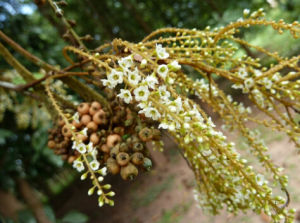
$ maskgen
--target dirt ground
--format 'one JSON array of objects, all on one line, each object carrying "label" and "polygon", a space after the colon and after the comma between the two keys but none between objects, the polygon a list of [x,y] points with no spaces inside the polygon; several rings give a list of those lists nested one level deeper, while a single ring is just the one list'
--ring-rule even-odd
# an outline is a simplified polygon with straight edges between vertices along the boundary
[{"label": "dirt ground", "polygon": [[[265,216],[257,216],[250,212],[236,216],[223,212],[217,216],[210,216],[204,215],[197,205],[193,198],[193,193],[194,177],[186,162],[179,153],[175,145],[167,136],[164,140],[167,148],[163,153],[156,151],[152,152],[155,166],[151,172],[141,174],[133,181],[129,182],[125,182],[118,176],[110,177],[107,181],[112,184],[112,188],[116,192],[115,201],[115,207],[108,207],[98,208],[96,196],[87,197],[87,192],[90,185],[90,181],[79,182],[79,181],[61,195],[55,206],[58,217],[71,210],[77,210],[82,212],[89,216],[89,223],[230,223],[236,223],[251,222],[262,223],[269,222]],[[269,146],[271,156],[277,165],[284,166],[290,180],[289,189],[291,196],[291,202],[290,206],[300,210],[300,165],[298,165],[300,159],[300,155],[297,155],[296,148],[288,140],[285,136],[275,133],[270,132],[262,128],[261,131],[263,137]],[[237,146],[245,153],[242,140],[237,139]],[[234,137],[229,135],[230,138]]]}]

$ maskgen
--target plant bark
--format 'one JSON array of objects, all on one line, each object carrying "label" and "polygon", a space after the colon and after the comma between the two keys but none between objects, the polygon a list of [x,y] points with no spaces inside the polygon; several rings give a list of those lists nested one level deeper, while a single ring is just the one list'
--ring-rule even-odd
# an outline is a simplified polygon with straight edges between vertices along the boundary
[{"label": "plant bark", "polygon": [[52,223],[48,218],[45,213],[44,208],[42,203],[38,198],[36,193],[33,189],[25,179],[19,178],[17,181],[19,189],[19,191],[23,198],[25,202],[33,212],[34,215],[38,223]]}]

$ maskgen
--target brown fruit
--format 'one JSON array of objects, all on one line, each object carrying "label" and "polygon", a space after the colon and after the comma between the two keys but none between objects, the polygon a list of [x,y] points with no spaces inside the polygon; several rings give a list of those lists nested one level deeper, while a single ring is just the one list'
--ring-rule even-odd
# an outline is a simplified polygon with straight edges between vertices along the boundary
[{"label": "brown fruit", "polygon": [[68,137],[64,137],[64,139],[63,140],[69,143],[70,142],[70,138]]},{"label": "brown fruit", "polygon": [[92,121],[88,123],[86,127],[88,128],[89,132],[94,132],[98,129],[98,125],[94,122]]},{"label": "brown fruit", "polygon": [[82,116],[81,119],[81,123],[86,126],[91,120],[91,116],[87,114],[86,114]]},{"label": "brown fruit", "polygon": [[68,158],[68,162],[69,164],[73,163],[73,161],[77,158],[75,156],[71,156]]},{"label": "brown fruit", "polygon": [[120,121],[120,117],[118,116],[113,116],[112,118],[112,122],[115,124],[119,123]]},{"label": "brown fruit", "polygon": [[94,103],[93,101],[89,109],[89,113],[90,115],[94,115],[95,113],[101,109],[101,106],[99,102],[94,101]]},{"label": "brown fruit", "polygon": [[128,153],[123,152],[119,152],[117,155],[116,159],[118,164],[121,166],[124,166],[128,164],[130,159],[129,155],[128,154]]},{"label": "brown fruit", "polygon": [[56,145],[55,141],[51,140],[49,141],[48,142],[48,146],[50,149],[54,149],[56,146]]},{"label": "brown fruit", "polygon": [[71,137],[72,135],[72,133],[70,129],[71,128],[70,124],[68,127],[68,125],[64,125],[62,129],[62,134],[66,137]]},{"label": "brown fruit", "polygon": [[144,145],[140,142],[135,142],[133,145],[133,151],[136,152],[140,152],[144,149]]},{"label": "brown fruit", "polygon": [[124,135],[125,130],[124,127],[115,127],[113,130],[113,132],[120,135]]},{"label": "brown fruit", "polygon": [[58,124],[61,128],[63,125],[65,125],[65,122],[62,117],[59,117]]},{"label": "brown fruit", "polygon": [[103,124],[105,119],[106,119],[106,115],[104,111],[101,109],[100,110],[96,112],[93,116],[93,121],[97,124]]},{"label": "brown fruit", "polygon": [[129,179],[130,180],[134,179],[138,174],[138,169],[131,163],[130,163],[126,166],[121,167],[121,174],[120,172],[122,179],[127,180]]},{"label": "brown fruit", "polygon": [[142,153],[138,152],[137,152],[133,154],[131,158],[132,163],[136,165],[140,165],[143,164],[144,159],[144,155]]},{"label": "brown fruit", "polygon": [[121,143],[120,144],[119,151],[122,152],[127,152],[129,149],[128,145],[126,144],[128,143],[123,142]]},{"label": "brown fruit", "polygon": [[86,135],[82,134],[77,134],[77,137],[80,141],[85,142],[88,138]]},{"label": "brown fruit", "polygon": [[94,143],[93,144],[93,145],[97,145],[99,143],[100,139],[97,133],[92,133],[90,137],[90,142]]},{"label": "brown fruit", "polygon": [[65,161],[66,160],[68,159],[68,155],[67,154],[63,154],[62,156],[61,154],[61,159]]},{"label": "brown fruit", "polygon": [[108,171],[114,175],[119,173],[120,171],[120,167],[117,163],[115,159],[111,158],[108,158],[107,161],[107,167]]},{"label": "brown fruit", "polygon": [[62,149],[63,148],[67,148],[69,144],[69,142],[67,141],[62,141],[61,144]]},{"label": "brown fruit", "polygon": [[115,159],[116,159],[117,156],[119,152],[119,146],[118,145],[114,147],[110,150],[110,156]]},{"label": "brown fruit", "polygon": [[146,127],[139,131],[139,135],[138,133],[140,139],[145,142],[150,141],[152,138],[152,130],[149,128]]},{"label": "brown fruit", "polygon": [[110,159],[110,155],[107,153],[106,152],[103,156],[103,161],[106,163],[108,159],[109,157]]},{"label": "brown fruit", "polygon": [[110,148],[105,144],[101,146],[101,151],[106,152],[104,153],[109,153],[110,152]]},{"label": "brown fruit", "polygon": [[121,142],[121,136],[117,134],[112,134],[108,136],[107,139],[107,143],[106,143],[109,148],[116,146],[117,144]]},{"label": "brown fruit", "polygon": [[88,103],[83,103],[79,104],[79,106],[77,107],[77,111],[78,111],[80,115],[87,114],[88,114],[89,110],[89,106],[90,107]]},{"label": "brown fruit", "polygon": [[73,127],[74,126],[76,126],[74,127],[78,129],[81,128],[82,124],[81,122],[76,122],[74,119],[72,122]]}]

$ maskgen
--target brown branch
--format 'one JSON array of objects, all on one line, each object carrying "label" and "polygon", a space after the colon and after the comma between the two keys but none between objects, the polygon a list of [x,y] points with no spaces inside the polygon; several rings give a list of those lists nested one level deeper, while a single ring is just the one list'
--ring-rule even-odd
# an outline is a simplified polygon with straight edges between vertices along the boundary
[{"label": "brown branch", "polygon": [[44,209],[42,202],[38,199],[37,195],[33,189],[25,179],[22,179],[20,178],[16,181],[18,182],[18,186],[20,193],[22,196],[25,202],[33,212],[34,215],[36,219],[39,223],[51,223],[51,222],[46,215]]},{"label": "brown branch", "polygon": [[53,11],[54,11],[58,18],[60,18],[66,28],[75,40],[80,47],[84,49],[87,49],[85,45],[83,43],[81,39],[73,29],[69,22],[67,20],[63,15],[63,12],[56,3],[51,0],[48,0],[49,3]]},{"label": "brown branch", "polygon": [[[5,190],[0,189],[0,212],[2,216],[12,218],[16,223],[17,221],[18,215],[18,211],[22,210],[24,207],[24,206],[13,194],[8,191],[3,191]],[[0,217],[0,221],[1,223],[1,219]]]},{"label": "brown branch", "polygon": [[41,78],[26,84],[15,85],[9,82],[0,81],[0,87],[1,87],[17,91],[23,91],[40,83],[46,79],[49,75],[45,75],[45,76]]},{"label": "brown branch", "polygon": [[23,77],[26,82],[31,82],[35,80],[34,76],[32,75],[30,71],[25,68],[19,61],[15,59],[11,53],[0,43],[0,53],[7,62],[9,64],[16,69],[17,72]]},{"label": "brown branch", "polygon": [[54,70],[55,68],[51,65],[43,61],[37,57],[33,55],[26,50],[6,35],[0,30],[0,38],[2,39],[8,44],[15,50],[28,59],[36,65],[43,68],[48,71],[50,70]]}]

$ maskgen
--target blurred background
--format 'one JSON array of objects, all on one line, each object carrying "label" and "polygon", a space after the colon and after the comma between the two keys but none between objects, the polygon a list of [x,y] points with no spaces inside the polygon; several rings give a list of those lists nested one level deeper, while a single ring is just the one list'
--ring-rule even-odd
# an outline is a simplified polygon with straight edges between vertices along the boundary
[{"label": "blurred background", "polygon": [[[158,223],[179,222],[195,223],[200,222],[261,222],[268,221],[263,217],[257,218],[250,214],[234,217],[225,213],[217,217],[204,217],[193,200],[193,175],[169,138],[165,138],[166,149],[163,153],[153,152],[155,165],[153,171],[140,176],[133,182],[123,182],[118,176],[107,178],[117,194],[115,198],[116,207],[98,208],[96,198],[86,196],[91,183],[79,181],[76,173],[47,147],[47,131],[51,126],[49,116],[43,108],[39,108],[37,102],[28,99],[19,93],[9,92],[0,88],[0,222],[36,222],[36,216],[43,210],[46,214],[45,222],[83,223],[87,222],[124,223],[154,222]],[[92,49],[115,38],[120,38],[130,41],[137,42],[156,29],[164,27],[178,27],[204,29],[206,26],[217,27],[223,26],[241,17],[244,9],[256,10],[264,7],[268,19],[283,19],[287,22],[300,21],[300,0],[180,0],[146,0],[142,1],[132,0],[67,0],[68,6],[63,8],[66,18],[76,21],[75,31],[81,36],[89,34],[94,38],[87,45]],[[68,66],[61,53],[63,47],[68,44],[62,37],[65,32],[64,27],[54,14],[45,0],[34,1],[20,0],[0,0],[0,30],[33,54],[52,64],[63,66]],[[284,55],[289,56],[299,53],[300,44],[296,44],[287,34],[273,36],[272,30],[256,28],[245,34],[241,33],[250,42],[279,52]],[[286,154],[279,149],[283,147],[287,150],[292,147],[282,135],[273,136],[262,128],[263,136],[271,145],[278,163],[290,167],[291,173],[296,172],[298,158],[293,156],[293,152]],[[13,76],[15,85],[24,83],[0,56],[0,81]],[[19,55],[11,51],[20,61],[38,77],[42,75],[40,70]],[[297,206],[300,201],[299,190],[294,193]],[[294,187],[299,187],[300,182],[297,178]],[[240,49],[245,53],[252,53],[247,49]]]}]

